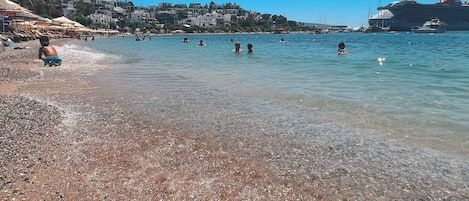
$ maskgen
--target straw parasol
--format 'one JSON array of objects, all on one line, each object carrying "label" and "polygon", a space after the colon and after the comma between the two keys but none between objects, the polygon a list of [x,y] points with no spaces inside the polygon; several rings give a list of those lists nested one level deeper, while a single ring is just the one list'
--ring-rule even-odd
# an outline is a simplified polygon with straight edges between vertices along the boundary
[{"label": "straw parasol", "polygon": [[181,30],[175,30],[170,33],[185,33],[185,31]]},{"label": "straw parasol", "polygon": [[21,28],[36,28],[39,26],[35,25],[35,21],[19,21],[21,22],[17,22],[16,25]]},{"label": "straw parasol", "polygon": [[52,22],[59,23],[63,26],[71,26],[81,28],[82,28],[86,27],[78,22],[71,20],[68,18],[64,16],[63,16],[61,17],[60,17],[52,19]]},{"label": "straw parasol", "polygon": [[43,28],[51,30],[65,30],[65,28],[61,26],[55,25],[51,25],[47,26],[43,27]]},{"label": "straw parasol", "polygon": [[32,12],[11,1],[7,0],[0,0],[0,13],[2,13],[12,17],[13,19],[32,20],[47,21],[47,19],[45,18],[32,13]]}]

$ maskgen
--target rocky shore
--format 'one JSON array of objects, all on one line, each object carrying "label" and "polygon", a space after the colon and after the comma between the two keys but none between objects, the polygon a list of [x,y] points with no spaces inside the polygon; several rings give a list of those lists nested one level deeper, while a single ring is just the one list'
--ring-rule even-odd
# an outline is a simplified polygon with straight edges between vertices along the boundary
[{"label": "rocky shore", "polygon": [[26,49],[14,49],[9,46],[5,52],[0,52],[0,161],[0,193],[2,200],[10,200],[21,197],[27,198],[19,195],[24,195],[24,189],[20,186],[27,186],[35,172],[35,167],[39,164],[46,164],[48,159],[42,157],[38,151],[49,141],[48,139],[58,134],[56,126],[62,123],[62,116],[58,108],[30,98],[25,97],[14,92],[17,86],[31,78],[39,76],[39,72],[32,69],[35,64],[40,64],[40,60],[34,61],[37,56],[37,48],[40,46],[32,41],[17,45],[29,45],[30,47]]},{"label": "rocky shore", "polygon": [[[197,90],[192,89],[173,91],[168,96],[162,88],[160,97],[154,97],[147,103],[91,76],[87,69],[58,67],[52,68],[42,67],[42,62],[36,59],[38,41],[20,44],[28,49],[8,49],[0,54],[0,199],[5,200],[465,200],[469,199],[469,168],[466,162],[450,159],[424,150],[408,147],[343,126],[315,119],[321,112],[286,112],[276,109],[287,106],[261,100],[251,100],[247,105],[244,98],[209,89]],[[140,105],[155,104],[155,111],[149,111]],[[68,44],[68,40],[51,41],[53,45]],[[302,116],[303,121],[291,121],[289,116]],[[65,63],[74,58],[63,58]]]}]

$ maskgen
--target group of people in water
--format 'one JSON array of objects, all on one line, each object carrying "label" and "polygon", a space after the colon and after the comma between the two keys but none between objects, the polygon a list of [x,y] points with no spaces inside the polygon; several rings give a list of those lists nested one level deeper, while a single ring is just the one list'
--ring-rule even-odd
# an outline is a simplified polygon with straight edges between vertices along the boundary
[{"label": "group of people in water", "polygon": [[[145,41],[146,40],[146,36],[142,36],[144,37],[141,39],[137,36],[135,40],[136,41]],[[151,41],[152,39],[151,35],[148,40]]]},{"label": "group of people in water", "polygon": [[[235,45],[235,47],[234,52],[237,53],[238,53],[242,52],[241,48],[241,44],[240,42],[236,42]],[[248,53],[253,53],[253,46],[250,42],[249,44],[247,44]]]},{"label": "group of people in water", "polygon": [[[351,53],[351,51],[347,50],[346,51],[346,46],[344,42],[339,42],[337,52],[337,54],[341,55],[344,54]],[[241,45],[241,43],[240,42],[236,42],[235,45],[235,49],[233,50],[235,53],[239,53],[242,52]],[[253,53],[253,46],[250,42],[247,46],[248,53]],[[204,46],[207,44],[202,40],[200,40],[198,44],[200,46]],[[186,37],[184,38],[183,38],[182,42],[187,43],[189,43],[189,39]],[[282,39],[281,37],[280,42],[286,42],[286,41],[283,37]],[[140,39],[137,35],[136,41],[140,41]],[[231,38],[231,42],[234,42],[233,38],[232,40]],[[145,40],[145,36],[144,35],[143,40]],[[151,36],[150,39],[148,40],[151,40]]]},{"label": "group of people in water", "polygon": [[[346,46],[344,42],[339,42],[337,52],[339,54],[344,54],[351,53],[351,51],[347,50],[346,51]],[[235,45],[235,49],[233,50],[235,53],[239,53],[242,52],[241,48],[241,44],[240,42],[236,42]],[[250,43],[247,44],[248,53],[253,53],[253,45]],[[200,46],[204,46],[207,44],[202,40],[200,40],[198,44]],[[183,42],[185,43],[189,43],[189,42],[188,38],[183,38]],[[284,38],[282,38],[281,37],[280,42],[286,42]],[[235,40],[231,39],[231,43],[232,42]]]},{"label": "group of people in water", "polygon": [[[241,48],[241,44],[240,42],[236,42],[235,45],[235,49],[233,51],[237,53],[238,53],[242,52]],[[248,53],[253,53],[253,46],[250,42],[249,44],[247,44]],[[198,44],[200,46],[204,46],[207,44],[202,40],[200,40]],[[182,42],[185,43],[189,43],[189,39],[186,37],[184,38],[183,38]],[[231,43],[232,42],[235,40],[231,39]]]},{"label": "group of people in water", "polygon": [[[44,62],[44,66],[48,65],[51,66],[56,66],[61,65],[62,61],[54,47],[49,45],[49,39],[47,36],[43,36],[40,38],[40,42],[41,46],[39,50],[39,59],[43,60]],[[351,53],[351,51],[347,50],[346,51],[346,46],[344,42],[339,42],[337,52],[339,54],[344,54]],[[241,47],[241,43],[236,41],[234,51],[235,53],[239,53],[242,52]],[[253,53],[253,46],[250,42],[247,45],[247,52],[249,53]],[[200,46],[204,46],[206,45],[204,41],[200,40],[198,44]],[[183,38],[183,42],[185,43],[189,43],[189,39],[187,38]],[[140,39],[137,35],[136,41],[140,41]],[[285,41],[282,37],[281,42],[285,42]],[[143,39],[144,41],[146,37],[144,35]],[[234,42],[233,38],[231,41]],[[148,39],[151,40],[151,37]],[[94,41],[94,36],[93,39]]]}]

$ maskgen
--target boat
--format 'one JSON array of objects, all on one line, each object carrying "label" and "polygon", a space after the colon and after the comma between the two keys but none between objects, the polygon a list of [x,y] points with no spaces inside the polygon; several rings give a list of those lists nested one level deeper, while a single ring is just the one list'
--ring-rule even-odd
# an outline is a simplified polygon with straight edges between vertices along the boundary
[{"label": "boat", "polygon": [[423,25],[411,30],[415,33],[443,33],[446,31],[445,26],[446,26],[444,22],[441,21],[437,18],[435,18],[429,21],[426,21]]},{"label": "boat", "polygon": [[441,0],[437,3],[419,3],[414,0],[401,0],[386,4],[388,5],[378,7],[378,13],[372,16],[368,20],[368,24],[372,26],[389,27],[389,31],[410,31],[415,28],[432,19],[437,18],[446,23],[445,28],[448,31],[469,30],[469,3],[465,2],[463,3],[459,0]]},{"label": "boat", "polygon": [[374,25],[370,25],[364,29],[363,32],[366,33],[371,33],[382,32],[386,32],[390,30],[390,27],[385,27]]}]

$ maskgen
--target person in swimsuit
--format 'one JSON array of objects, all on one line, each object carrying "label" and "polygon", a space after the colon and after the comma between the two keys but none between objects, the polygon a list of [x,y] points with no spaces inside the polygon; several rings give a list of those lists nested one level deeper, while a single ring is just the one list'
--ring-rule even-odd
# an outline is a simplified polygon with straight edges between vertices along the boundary
[{"label": "person in swimsuit", "polygon": [[252,53],[253,51],[252,47],[253,49],[253,45],[250,43],[247,45],[248,53]]},{"label": "person in swimsuit", "polygon": [[200,40],[198,45],[201,46],[205,46],[206,45],[204,41],[202,40]]},{"label": "person in swimsuit", "polygon": [[240,46],[241,48],[241,43],[240,42],[236,42],[235,45],[235,47],[234,52],[238,53],[241,52]]},{"label": "person in swimsuit", "polygon": [[346,46],[344,42],[340,42],[338,46],[338,51],[337,49],[338,54],[344,54],[347,52],[345,50]]},{"label": "person in swimsuit", "polygon": [[[41,36],[40,38],[40,42],[41,46],[39,49],[39,55],[38,57],[44,61],[44,66],[49,65],[50,67],[53,66],[57,66],[61,65],[61,61],[62,62],[56,50],[53,46],[49,45],[49,38],[46,36]],[[44,55],[45,57],[42,56]]]}]

